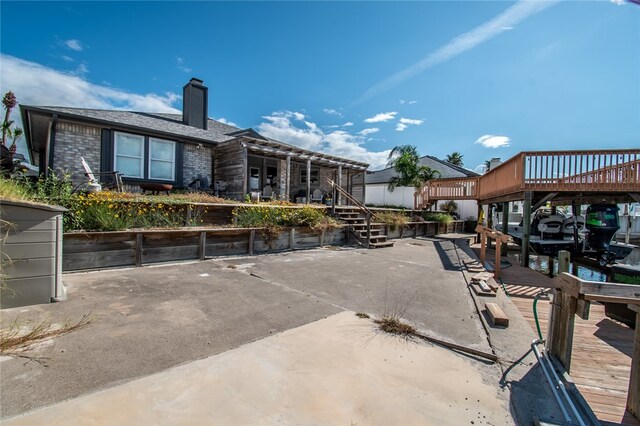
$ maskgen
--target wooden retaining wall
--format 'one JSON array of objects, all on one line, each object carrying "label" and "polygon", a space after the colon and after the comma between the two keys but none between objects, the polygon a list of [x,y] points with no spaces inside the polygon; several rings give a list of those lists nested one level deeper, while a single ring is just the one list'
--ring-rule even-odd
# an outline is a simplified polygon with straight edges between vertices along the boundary
[{"label": "wooden retaining wall", "polygon": [[421,237],[432,237],[439,234],[452,233],[464,233],[464,221],[460,220],[450,222],[449,224],[431,221],[417,222],[409,222],[405,228],[403,229],[398,228],[392,231],[385,225],[385,232],[389,240],[390,239]]},{"label": "wooden retaining wall", "polygon": [[64,233],[62,271],[72,271],[141,265],[163,262],[204,259],[208,257],[263,253],[317,247],[324,245],[343,245],[346,241],[345,229],[341,228],[323,233],[314,231],[309,228],[287,228],[271,239],[266,236],[261,228],[238,228],[127,231],[80,233]]}]

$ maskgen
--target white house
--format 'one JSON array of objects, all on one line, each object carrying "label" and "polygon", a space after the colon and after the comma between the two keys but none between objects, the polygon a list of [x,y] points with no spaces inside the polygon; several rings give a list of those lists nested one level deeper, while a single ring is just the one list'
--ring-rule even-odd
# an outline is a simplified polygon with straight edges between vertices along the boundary
[{"label": "white house", "polygon": [[[406,208],[414,208],[414,196],[415,188],[411,187],[396,187],[392,192],[388,188],[389,182],[397,174],[394,168],[387,168],[385,169],[373,172],[367,174],[365,179],[366,183],[366,188],[365,201],[367,205],[388,206],[402,206]],[[420,158],[420,164],[424,165],[440,173],[440,178],[448,178],[480,176],[477,173],[436,158],[432,156],[425,156]],[[458,208],[456,212],[461,219],[465,219],[469,217],[477,218],[477,202],[474,200],[457,200]],[[446,200],[438,201],[437,206],[432,207],[435,210],[439,210],[441,206]]]}]

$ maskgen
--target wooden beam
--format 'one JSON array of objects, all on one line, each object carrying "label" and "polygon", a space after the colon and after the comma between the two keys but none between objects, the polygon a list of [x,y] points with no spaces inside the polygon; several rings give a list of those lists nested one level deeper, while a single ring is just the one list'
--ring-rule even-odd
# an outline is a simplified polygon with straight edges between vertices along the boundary
[{"label": "wooden beam", "polygon": [[531,226],[531,193],[527,193],[524,201],[523,214],[523,236],[521,244],[521,266],[529,268],[529,249]]},{"label": "wooden beam", "polygon": [[135,236],[135,265],[139,267],[142,266],[142,254],[143,238],[143,234],[141,233],[136,233]]},{"label": "wooden beam", "polygon": [[291,199],[290,195],[291,185],[291,157],[289,154],[286,159],[286,174],[285,193],[286,201],[290,201]]},{"label": "wooden beam", "polygon": [[554,322],[551,326],[551,334],[548,338],[549,342],[549,352],[557,357],[567,372],[570,373],[570,369],[575,318],[577,303],[577,299],[570,294],[564,291],[556,289],[552,308],[554,312],[553,316]]},{"label": "wooden beam", "polygon": [[199,237],[198,252],[198,256],[200,260],[205,260],[206,239],[206,231],[201,231]]},{"label": "wooden beam", "polygon": [[497,326],[501,326],[508,327],[509,323],[509,319],[507,315],[503,311],[496,303],[488,302],[485,305],[487,313],[493,325]]},{"label": "wooden beam", "polygon": [[[510,203],[506,202],[502,204],[502,233],[504,234],[508,234],[508,230],[509,210],[509,204]],[[503,255],[507,255],[508,246],[508,242],[503,242],[502,245],[502,251]]]},{"label": "wooden beam", "polygon": [[248,244],[248,253],[249,255],[253,255],[254,254],[254,250],[255,234],[256,232],[253,228],[251,231],[250,229]]},{"label": "wooden beam", "polygon": [[244,200],[244,198],[247,194],[248,182],[248,152],[246,146],[244,146],[243,149],[243,169],[242,176],[243,180],[242,189],[242,200]]},{"label": "wooden beam", "polygon": [[311,195],[311,159],[308,159],[307,162],[306,174],[307,178],[306,187],[306,203],[308,204],[310,203]]},{"label": "wooden beam", "polygon": [[[337,184],[341,189],[342,187],[342,167],[343,166],[339,165],[337,171]],[[342,196],[340,192],[338,192],[338,201],[337,205],[342,205]]]}]

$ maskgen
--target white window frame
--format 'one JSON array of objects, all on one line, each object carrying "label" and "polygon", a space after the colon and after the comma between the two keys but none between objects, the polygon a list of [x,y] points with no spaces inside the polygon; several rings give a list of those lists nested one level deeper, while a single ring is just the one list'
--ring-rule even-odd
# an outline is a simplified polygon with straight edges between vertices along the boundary
[{"label": "white window frame", "polygon": [[132,156],[128,155],[120,154],[120,157],[139,159],[140,167],[140,176],[128,175],[122,175],[125,177],[138,178],[143,179],[145,171],[144,169],[145,147],[145,137],[140,135],[133,134],[121,132],[114,132],[114,168],[117,168],[118,158],[118,154],[117,150],[118,144],[118,136],[121,135],[132,136],[141,139],[142,145],[141,153],[141,157]]},{"label": "white window frame", "polygon": [[[175,141],[167,140],[153,137],[149,137],[149,145],[147,158],[149,178],[150,180],[154,180],[175,181],[176,157],[176,145]],[[151,145],[153,141],[164,143],[170,143],[172,146],[172,158],[171,162],[172,166],[170,179],[161,178],[157,178],[151,177],[151,164],[152,160],[158,162],[163,162],[168,163],[169,161],[160,159],[156,159],[152,158],[152,152]]]}]

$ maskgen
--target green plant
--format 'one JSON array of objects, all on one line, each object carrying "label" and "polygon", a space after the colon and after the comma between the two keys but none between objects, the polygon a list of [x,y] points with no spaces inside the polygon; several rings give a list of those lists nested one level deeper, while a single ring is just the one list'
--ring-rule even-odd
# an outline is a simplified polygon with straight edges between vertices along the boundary
[{"label": "green plant", "polygon": [[457,210],[458,206],[458,204],[454,201],[452,199],[441,204],[440,209],[441,209],[451,215],[452,214]]},{"label": "green plant", "polygon": [[404,228],[410,220],[405,214],[396,212],[375,212],[375,221],[385,223],[388,227],[390,231],[394,231],[399,228]]},{"label": "green plant", "polygon": [[7,178],[0,176],[0,199],[12,200],[17,201],[33,201],[34,197],[32,189],[28,185],[21,181],[16,179]]},{"label": "green plant", "polygon": [[407,145],[395,146],[389,154],[388,166],[395,168],[397,175],[392,178],[387,186],[391,192],[398,186],[405,187],[413,187],[417,189],[422,187],[424,183],[440,176],[439,172],[428,167],[420,164],[420,158],[415,146]]},{"label": "green plant", "polygon": [[454,152],[451,154],[447,155],[445,161],[458,166],[463,166],[463,155],[458,152]]},{"label": "green plant", "polygon": [[444,213],[429,212],[425,212],[424,214],[423,212],[423,218],[427,221],[432,221],[436,222],[445,223],[447,224],[452,222],[453,218],[448,214]]}]

